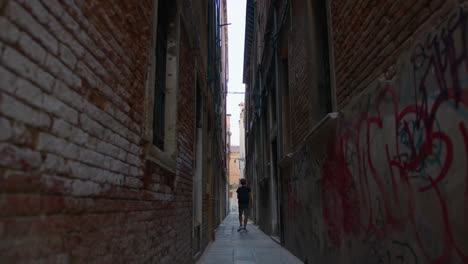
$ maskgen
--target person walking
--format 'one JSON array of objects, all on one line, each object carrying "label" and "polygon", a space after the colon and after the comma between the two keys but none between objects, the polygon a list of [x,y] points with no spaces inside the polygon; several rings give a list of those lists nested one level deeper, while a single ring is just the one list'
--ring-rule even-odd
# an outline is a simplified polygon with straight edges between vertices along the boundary
[{"label": "person walking", "polygon": [[[238,188],[236,192],[237,192],[238,203],[239,215],[239,221],[240,225],[237,231],[241,231],[242,229],[246,231],[247,231],[246,227],[248,218],[251,200],[251,190],[248,186],[247,188],[247,183],[246,179],[240,179],[241,187]],[[244,215],[244,224],[242,227],[242,215]]]}]

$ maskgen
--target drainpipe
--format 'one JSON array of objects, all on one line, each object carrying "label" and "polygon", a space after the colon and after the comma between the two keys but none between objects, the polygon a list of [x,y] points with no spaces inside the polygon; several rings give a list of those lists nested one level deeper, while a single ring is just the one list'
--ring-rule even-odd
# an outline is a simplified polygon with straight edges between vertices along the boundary
[{"label": "drainpipe", "polygon": [[277,7],[275,5],[274,12],[274,30],[275,34],[274,45],[275,74],[275,83],[276,105],[277,129],[277,152],[276,154],[277,158],[276,167],[277,201],[278,233],[280,237],[280,240],[284,240],[281,236],[282,231],[281,228],[281,212],[280,208],[281,200],[282,196],[280,178],[281,180],[281,170],[279,164],[283,155],[283,148],[282,143],[283,139],[282,134],[282,99],[280,95],[279,60],[279,51],[278,47],[279,35]]}]

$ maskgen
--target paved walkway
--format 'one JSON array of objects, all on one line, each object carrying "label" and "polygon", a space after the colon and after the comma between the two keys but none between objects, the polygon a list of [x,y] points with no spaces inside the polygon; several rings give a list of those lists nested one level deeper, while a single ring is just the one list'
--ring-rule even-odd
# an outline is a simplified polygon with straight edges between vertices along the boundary
[{"label": "paved walkway", "polygon": [[237,214],[230,214],[219,227],[216,233],[216,239],[205,251],[197,264],[297,264],[303,264],[295,256],[275,242],[268,236],[261,231],[258,227],[251,224],[247,224],[248,231],[236,232],[239,225]]}]

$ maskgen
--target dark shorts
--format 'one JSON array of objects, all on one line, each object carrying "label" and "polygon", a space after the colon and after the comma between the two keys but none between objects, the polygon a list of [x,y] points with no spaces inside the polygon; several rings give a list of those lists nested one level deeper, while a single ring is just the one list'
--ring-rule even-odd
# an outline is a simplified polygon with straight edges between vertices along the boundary
[{"label": "dark shorts", "polygon": [[250,209],[248,204],[238,204],[239,211],[239,215],[242,216],[243,214],[248,217],[249,215],[249,213]]}]

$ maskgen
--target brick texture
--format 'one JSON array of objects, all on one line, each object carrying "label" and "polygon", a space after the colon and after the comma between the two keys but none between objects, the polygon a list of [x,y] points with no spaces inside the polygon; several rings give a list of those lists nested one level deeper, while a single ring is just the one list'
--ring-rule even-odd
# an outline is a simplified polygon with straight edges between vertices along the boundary
[{"label": "brick texture", "polygon": [[176,158],[177,166],[174,173],[145,158],[143,146],[145,86],[151,45],[154,1],[146,0],[130,1],[108,0],[103,1],[57,0],[0,0],[0,262],[41,261],[48,263],[116,263],[192,263],[191,239],[192,227],[192,184],[194,157],[195,103],[195,57],[201,56],[186,31],[192,32],[191,28],[181,30],[180,53],[180,76]]},{"label": "brick texture", "polygon": [[[255,46],[245,52],[246,116],[247,180],[255,183],[256,206],[255,220],[265,232],[281,236],[282,244],[306,263],[392,263],[398,260],[405,263],[468,263],[466,242],[467,196],[466,170],[467,134],[464,95],[466,91],[466,65],[467,1],[445,0],[413,1],[284,0],[275,2],[276,10],[265,8],[267,1],[248,1],[248,5],[256,12],[255,16],[247,16],[247,31],[257,36],[247,41],[246,47]],[[286,88],[289,107],[289,124],[279,141],[291,136],[292,152],[278,153],[272,147],[274,138],[281,135],[271,121],[276,113],[270,108],[274,93],[275,77],[284,76],[283,71],[275,72],[275,47],[288,61],[288,86],[280,81],[280,98]],[[322,81],[328,67],[321,51],[327,50],[323,42],[329,36],[331,86]],[[279,231],[275,234],[273,213],[278,206],[281,211]],[[333,107],[326,106],[323,90],[331,90]],[[275,183],[270,174],[279,170],[281,182]],[[280,28],[276,31],[272,23],[275,10]],[[326,31],[321,26],[319,16],[326,14]],[[431,158],[440,155],[440,161],[432,168]],[[273,198],[275,189],[280,193],[279,206]],[[433,143],[444,137],[441,147],[434,149]],[[283,8],[286,4],[290,6],[283,21]],[[287,41],[287,55],[282,46]],[[258,95],[262,88],[268,89],[265,93]],[[340,114],[325,116],[332,111]],[[424,184],[427,178],[432,185]]]},{"label": "brick texture", "polygon": [[332,29],[334,41],[333,45],[335,56],[336,93],[338,110],[342,109],[351,98],[359,93],[380,75],[384,71],[396,63],[398,57],[408,46],[412,40],[412,36],[417,36],[419,32],[424,32],[447,16],[450,11],[454,9],[459,1],[442,1],[438,0],[409,2],[405,1],[385,1],[381,2],[371,1],[361,1],[355,5],[348,1],[334,0],[331,4],[331,13]]}]

